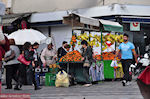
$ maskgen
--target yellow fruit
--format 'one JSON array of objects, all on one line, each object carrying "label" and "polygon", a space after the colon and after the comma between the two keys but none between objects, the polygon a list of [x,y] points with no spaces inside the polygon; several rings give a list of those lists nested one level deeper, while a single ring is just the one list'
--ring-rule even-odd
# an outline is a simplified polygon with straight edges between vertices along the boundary
[{"label": "yellow fruit", "polygon": [[103,49],[102,47],[102,51],[106,50],[107,48],[108,47],[104,47]]},{"label": "yellow fruit", "polygon": [[96,47],[99,47],[99,43],[98,44],[97,42]]},{"label": "yellow fruit", "polygon": [[49,68],[52,68],[54,66],[50,65]]},{"label": "yellow fruit", "polygon": [[93,37],[91,33],[89,36],[89,37]]},{"label": "yellow fruit", "polygon": [[81,42],[79,40],[78,45],[81,45]]}]

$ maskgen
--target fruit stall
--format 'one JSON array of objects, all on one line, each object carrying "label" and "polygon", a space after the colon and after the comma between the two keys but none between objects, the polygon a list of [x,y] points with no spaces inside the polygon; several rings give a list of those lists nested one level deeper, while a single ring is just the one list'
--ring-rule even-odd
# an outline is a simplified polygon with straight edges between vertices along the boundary
[{"label": "fruit stall", "polygon": [[[90,18],[77,14],[73,13],[63,18],[63,22],[64,24],[68,24],[72,26],[72,37],[70,42],[73,51],[68,53],[68,54],[61,58],[60,61],[59,61],[62,66],[66,66],[66,70],[69,74],[71,70],[72,71],[74,72],[74,75],[77,80],[77,81],[82,82],[84,78],[83,77],[83,64],[81,60],[82,57],[80,53],[73,49],[77,46],[80,45],[82,40],[86,40],[91,47],[98,47],[100,46],[99,52],[101,53],[93,56],[96,61],[102,61],[104,64],[104,75],[105,79],[112,79],[116,78],[116,74],[120,75],[117,70],[117,68],[113,67],[110,66],[111,62],[113,59],[114,54],[111,52],[104,52],[106,53],[102,52],[108,48],[106,47],[110,47],[110,45],[117,44],[114,42],[118,42],[118,43],[122,42],[122,35],[116,35],[116,31],[118,33],[119,33],[123,32],[123,28],[119,23],[115,22],[108,21],[104,20],[100,20],[92,18]],[[80,35],[78,35],[73,31],[77,30],[81,31]],[[100,34],[101,35],[92,35],[92,32],[96,32]],[[111,35],[110,31],[113,31],[115,34]],[[103,33],[108,33],[107,35],[103,35]],[[89,34],[83,32],[87,31]],[[120,72],[120,69],[119,70]],[[118,72],[115,72],[116,71]]]}]

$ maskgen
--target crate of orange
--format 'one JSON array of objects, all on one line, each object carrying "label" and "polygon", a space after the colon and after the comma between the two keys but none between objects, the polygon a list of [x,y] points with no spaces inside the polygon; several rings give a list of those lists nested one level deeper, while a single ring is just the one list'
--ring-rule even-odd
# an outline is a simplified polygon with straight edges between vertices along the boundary
[{"label": "crate of orange", "polygon": [[[114,60],[115,54],[111,52],[105,52],[103,53],[101,54],[103,55],[96,55],[95,54],[94,59],[98,60],[102,60],[103,57],[103,60]],[[118,56],[116,59],[117,60],[119,60]]]},{"label": "crate of orange", "polygon": [[81,62],[82,56],[77,50],[73,50],[75,51],[69,52],[58,61],[60,62]]}]

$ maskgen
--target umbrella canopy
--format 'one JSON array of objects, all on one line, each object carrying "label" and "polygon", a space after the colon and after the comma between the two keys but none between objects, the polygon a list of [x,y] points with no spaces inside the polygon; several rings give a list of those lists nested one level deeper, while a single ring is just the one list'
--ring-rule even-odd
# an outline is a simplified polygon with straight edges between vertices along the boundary
[{"label": "umbrella canopy", "polygon": [[16,45],[22,45],[26,42],[31,42],[31,44],[34,44],[36,42],[40,44],[41,42],[42,41],[46,39],[47,37],[40,32],[36,30],[30,29],[26,29],[22,30],[19,30],[12,33],[7,37],[10,39],[14,39],[16,43]]}]

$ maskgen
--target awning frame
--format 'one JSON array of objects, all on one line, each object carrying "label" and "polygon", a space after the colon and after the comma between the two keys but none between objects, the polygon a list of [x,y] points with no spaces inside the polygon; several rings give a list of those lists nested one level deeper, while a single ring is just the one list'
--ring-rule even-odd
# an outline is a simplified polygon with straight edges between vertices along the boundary
[{"label": "awning frame", "polygon": [[86,28],[88,26],[90,32],[90,30],[93,31],[93,30],[100,31],[99,28],[101,28],[103,32],[109,31],[118,32],[123,32],[123,26],[121,25],[117,22],[110,21],[106,20],[99,19],[99,20],[94,18],[86,17],[82,15],[74,13],[70,14],[70,15],[63,18],[63,23],[66,24],[71,25],[73,27],[84,27],[81,29],[85,30],[83,29]]}]

